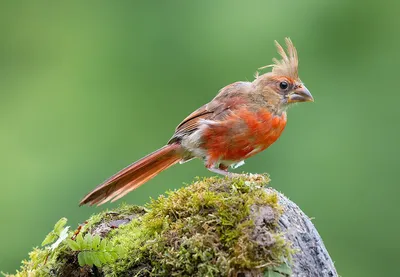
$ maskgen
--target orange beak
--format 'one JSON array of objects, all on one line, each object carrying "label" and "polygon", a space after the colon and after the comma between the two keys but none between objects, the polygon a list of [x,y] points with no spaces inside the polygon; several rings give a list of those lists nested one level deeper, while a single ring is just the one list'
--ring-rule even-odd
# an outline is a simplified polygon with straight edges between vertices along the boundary
[{"label": "orange beak", "polygon": [[288,103],[303,102],[314,102],[314,100],[311,94],[307,88],[303,85],[301,85],[291,93],[289,95],[288,99]]}]

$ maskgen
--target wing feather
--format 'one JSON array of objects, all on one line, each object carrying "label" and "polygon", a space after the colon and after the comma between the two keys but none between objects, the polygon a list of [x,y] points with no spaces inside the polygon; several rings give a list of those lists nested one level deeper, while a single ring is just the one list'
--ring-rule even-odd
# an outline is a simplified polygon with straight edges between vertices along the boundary
[{"label": "wing feather", "polygon": [[237,82],[227,86],[220,90],[219,94],[210,102],[204,105],[192,113],[183,120],[176,128],[175,133],[168,143],[172,143],[178,140],[183,136],[191,133],[198,129],[200,125],[203,120],[214,120],[216,121],[221,120],[233,109],[244,103],[247,97],[244,95],[248,94],[251,89],[251,83],[247,82]]}]

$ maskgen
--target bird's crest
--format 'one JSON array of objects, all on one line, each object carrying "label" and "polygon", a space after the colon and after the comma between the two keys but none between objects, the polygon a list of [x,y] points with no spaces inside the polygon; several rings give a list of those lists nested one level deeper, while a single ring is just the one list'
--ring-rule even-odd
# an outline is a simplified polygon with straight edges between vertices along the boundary
[{"label": "bird's crest", "polygon": [[282,59],[280,60],[273,58],[273,64],[269,65],[260,68],[258,69],[263,69],[268,67],[272,67],[272,72],[277,75],[283,76],[287,76],[295,80],[298,79],[298,58],[296,49],[293,44],[290,38],[285,38],[285,42],[287,47],[287,54],[281,45],[276,41],[275,42],[276,47],[278,52]]}]

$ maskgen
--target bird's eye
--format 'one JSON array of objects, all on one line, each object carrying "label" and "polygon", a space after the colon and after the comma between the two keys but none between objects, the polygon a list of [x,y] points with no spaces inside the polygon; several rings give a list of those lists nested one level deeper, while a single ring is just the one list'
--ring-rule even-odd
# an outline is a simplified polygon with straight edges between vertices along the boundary
[{"label": "bird's eye", "polygon": [[288,84],[286,81],[281,81],[279,85],[280,89],[285,90],[287,89],[289,85]]}]

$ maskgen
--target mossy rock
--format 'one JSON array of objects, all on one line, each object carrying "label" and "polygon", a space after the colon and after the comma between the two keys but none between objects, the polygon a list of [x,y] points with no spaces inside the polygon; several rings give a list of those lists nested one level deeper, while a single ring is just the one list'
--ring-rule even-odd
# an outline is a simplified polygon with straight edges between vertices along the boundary
[{"label": "mossy rock", "polygon": [[[276,192],[265,188],[269,181],[269,177],[262,175],[241,175],[234,178],[212,178],[200,179],[189,185],[175,191],[171,191],[151,202],[144,207],[124,205],[117,209],[94,215],[75,231],[70,231],[59,224],[49,235],[46,242],[52,242],[57,239],[57,243],[47,247],[35,248],[30,254],[30,260],[24,261],[20,271],[11,276],[272,276],[290,276],[290,264],[292,252],[291,243],[287,241],[279,226],[278,222],[283,212]],[[62,231],[66,234],[63,238]]]}]

